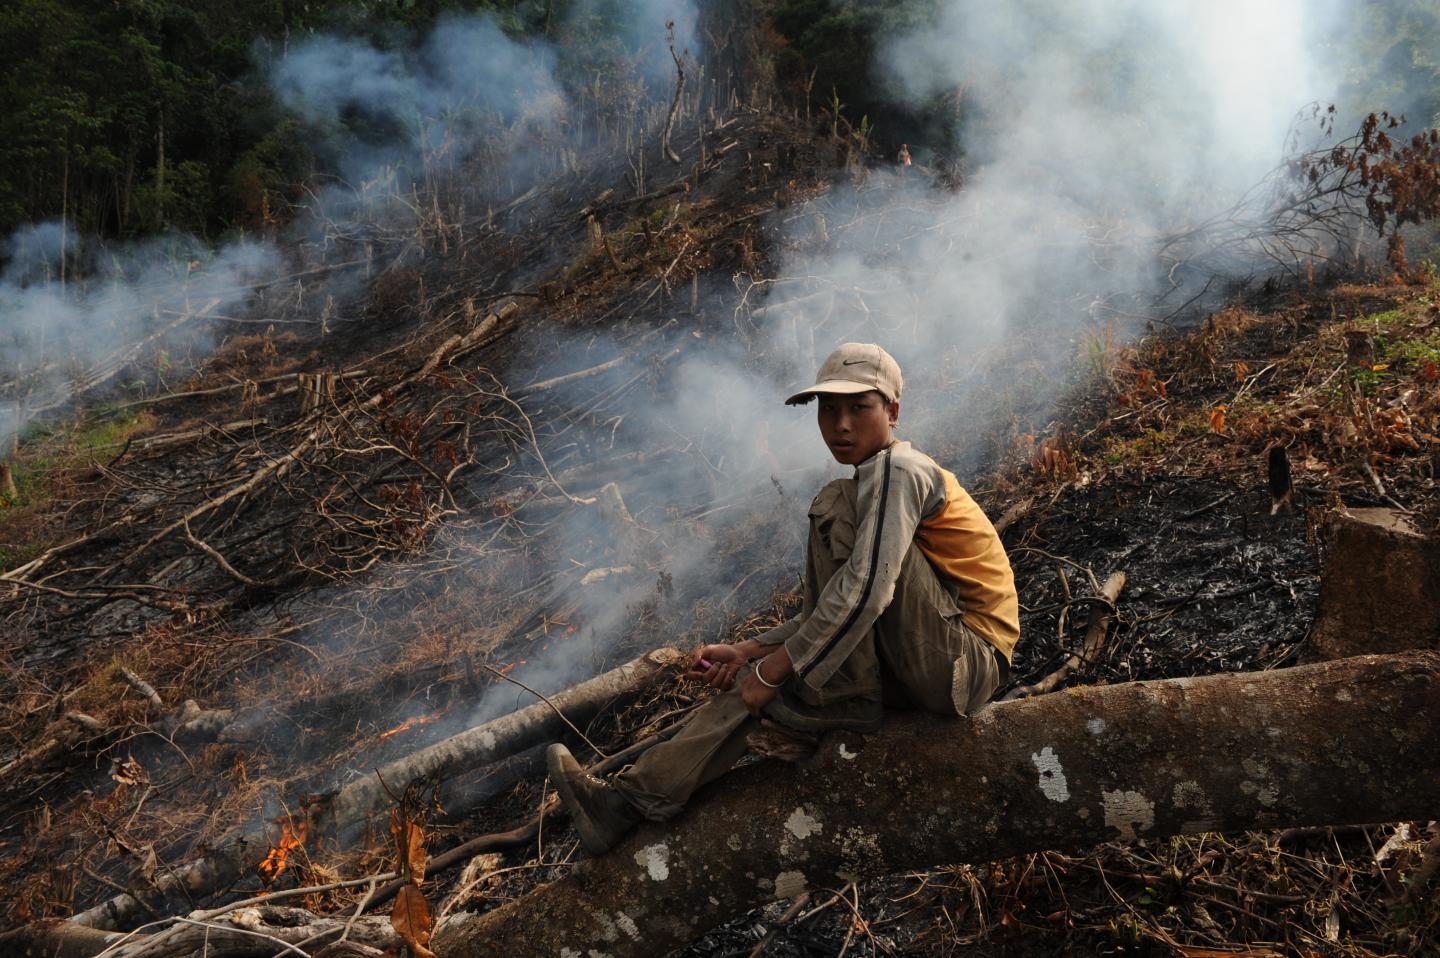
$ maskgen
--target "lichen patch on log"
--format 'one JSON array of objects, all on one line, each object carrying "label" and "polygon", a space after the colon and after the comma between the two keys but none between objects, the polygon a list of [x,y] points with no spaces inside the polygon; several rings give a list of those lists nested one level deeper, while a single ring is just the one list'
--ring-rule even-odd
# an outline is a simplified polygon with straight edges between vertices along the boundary
[{"label": "lichen patch on log", "polygon": [[1154,824],[1154,803],[1138,792],[1121,790],[1113,791],[1102,791],[1105,824],[1118,830],[1122,840],[1133,841]]},{"label": "lichen patch on log", "polygon": [[1208,829],[1215,819],[1214,810],[1200,785],[1191,779],[1175,783],[1172,792],[1172,803],[1179,809],[1198,813],[1197,817],[1189,821],[1194,830],[1200,831]]},{"label": "lichen patch on log", "polygon": [[781,872],[774,881],[774,898],[779,899],[790,899],[808,890],[809,884],[803,872],[793,870]]},{"label": "lichen patch on log", "polygon": [[1067,802],[1070,796],[1067,781],[1058,757],[1051,746],[1046,745],[1039,753],[1031,753],[1031,759],[1039,774],[1039,786],[1043,794],[1052,801],[1059,803]]},{"label": "lichen patch on log", "polygon": [[823,831],[823,826],[818,819],[807,813],[803,806],[795,808],[787,820],[785,826],[787,830],[798,839],[802,840]]},{"label": "lichen patch on log", "polygon": [[668,862],[669,850],[665,844],[660,843],[644,847],[634,855],[635,862],[642,866],[651,880],[658,881],[663,881],[669,878],[669,866]]}]

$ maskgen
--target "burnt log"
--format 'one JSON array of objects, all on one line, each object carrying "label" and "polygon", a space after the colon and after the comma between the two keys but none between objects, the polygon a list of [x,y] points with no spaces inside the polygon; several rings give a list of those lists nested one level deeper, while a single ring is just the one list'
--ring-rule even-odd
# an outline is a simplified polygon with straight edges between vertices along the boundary
[{"label": "burnt log", "polygon": [[615,669],[487,723],[471,728],[392,762],[372,774],[346,785],[318,810],[317,821],[325,830],[340,834],[363,825],[369,815],[389,806],[392,794],[398,795],[413,783],[437,783],[562,736],[570,723],[584,725],[620,697],[634,694],[683,662],[685,656],[676,649],[662,648],[644,654]]},{"label": "burnt log", "polygon": [[[617,699],[638,692],[684,660],[682,652],[661,647],[549,698],[459,733],[384,766],[375,774],[355,780],[310,808],[315,832],[344,838],[364,827],[370,816],[390,803],[390,793],[398,794],[413,783],[440,783],[471,770],[563,736],[568,722],[584,724]],[[254,871],[277,842],[277,826],[268,822],[243,833],[204,858],[166,870],[147,894],[125,892],[74,916],[70,922],[103,930],[128,927],[152,915],[163,915],[181,901],[197,899]],[[468,810],[461,800],[449,803],[448,812],[458,815]]]},{"label": "burnt log", "polygon": [[1081,688],[990,706],[968,718],[949,720],[918,714],[894,715],[873,738],[829,736],[811,760],[795,767],[760,761],[716,781],[672,823],[646,824],[607,855],[583,861],[570,875],[483,915],[456,915],[441,926],[432,947],[447,958],[514,954],[585,955],[594,947],[615,958],[664,953],[765,902],[860,879],[951,863],[982,862],[1030,852],[1202,832],[1430,818],[1440,803],[1440,708],[1440,651],[1412,651],[1389,656],[1366,656],[1275,671]]},{"label": "burnt log", "polygon": [[[176,958],[193,955],[207,955],[213,958],[268,958],[283,954],[319,955],[325,943],[335,944],[342,935],[359,948],[348,955],[380,955],[382,947],[393,955],[402,944],[386,916],[326,917],[298,908],[264,905],[244,908],[212,917],[199,912],[179,925],[159,933],[137,934],[104,931],[64,922],[31,925],[0,937],[5,953],[27,958],[92,958],[103,953],[114,958],[143,955],[147,958]],[[343,948],[329,952],[333,957],[347,953]]]},{"label": "burnt log", "polygon": [[1096,662],[1109,631],[1111,611],[1126,583],[1126,573],[1116,572],[1110,575],[1102,587],[1099,598],[1106,604],[1092,607],[1087,621],[1086,636],[1080,648],[1070,656],[1057,669],[1033,684],[1017,687],[1004,696],[1003,700],[1008,701],[1052,692],[1075,669]]}]

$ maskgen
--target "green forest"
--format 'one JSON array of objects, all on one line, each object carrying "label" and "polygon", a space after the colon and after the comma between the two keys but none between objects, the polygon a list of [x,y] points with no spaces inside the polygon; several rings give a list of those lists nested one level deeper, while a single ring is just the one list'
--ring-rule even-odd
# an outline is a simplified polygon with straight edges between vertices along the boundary
[{"label": "green forest", "polygon": [[[317,133],[277,103],[265,80],[266,68],[302,38],[324,33],[366,38],[378,47],[403,49],[447,14],[489,12],[505,32],[516,37],[542,37],[558,50],[557,77],[573,89],[630,56],[619,30],[635,6],[622,0],[308,0],[241,0],[193,2],[174,0],[12,0],[0,14],[0,235],[27,223],[63,219],[78,233],[133,238],[173,229],[213,238],[227,231],[255,231],[284,216],[309,180],[327,171],[334,158],[316,153]],[[952,105],[937,101],[929,109],[898,105],[892,80],[874,67],[876,46],[884,36],[922,26],[943,5],[936,0],[776,0],[765,5],[774,30],[773,58],[788,95],[838,107],[856,123],[864,118],[888,147],[905,140],[936,146],[964,138]],[[1358,113],[1379,108],[1429,121],[1440,111],[1440,10],[1432,0],[1357,3],[1348,11],[1347,48],[1328,51],[1344,68],[1343,105]]]},{"label": "green forest", "polygon": [[621,2],[576,4],[558,0],[489,3],[452,0],[234,0],[198,3],[173,0],[80,1],[22,0],[0,9],[0,170],[0,232],[8,233],[21,224],[64,217],[80,232],[133,238],[172,228],[205,236],[261,228],[300,194],[299,186],[324,169],[313,149],[317,136],[277,104],[264,79],[267,66],[303,37],[325,33],[364,38],[380,48],[405,48],[447,13],[488,11],[510,35],[547,35],[563,24],[588,42],[561,65],[578,74],[615,47]]}]

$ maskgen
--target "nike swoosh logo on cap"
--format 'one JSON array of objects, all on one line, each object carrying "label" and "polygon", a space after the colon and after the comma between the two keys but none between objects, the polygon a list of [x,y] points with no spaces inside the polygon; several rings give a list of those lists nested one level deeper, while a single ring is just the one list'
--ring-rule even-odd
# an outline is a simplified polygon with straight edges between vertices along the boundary
[{"label": "nike swoosh logo on cap", "polygon": [[842,361],[842,365],[847,366],[859,364],[865,364],[869,362],[866,360],[855,360],[851,361]]}]

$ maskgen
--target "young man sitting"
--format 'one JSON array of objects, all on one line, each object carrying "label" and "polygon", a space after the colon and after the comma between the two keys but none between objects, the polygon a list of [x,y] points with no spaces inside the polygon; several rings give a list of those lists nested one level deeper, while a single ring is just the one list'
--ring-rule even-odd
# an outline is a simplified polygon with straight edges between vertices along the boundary
[{"label": "young man sitting", "polygon": [[897,362],[878,345],[849,343],[837,348],[823,363],[815,384],[785,400],[796,405],[818,398],[818,426],[835,460],[856,469],[855,478],[834,480],[812,502],[803,607],[799,615],[753,640],[701,648],[688,675],[724,691],[695,711],[676,734],[606,781],[587,775],[563,745],[553,744],[546,755],[549,772],[588,852],[599,855],[613,846],[643,817],[661,821],[676,816],[697,788],[727,772],[742,755],[762,716],[786,728],[810,735],[834,730],[877,731],[885,707],[920,708],[939,714],[962,715],[987,702],[1006,677],[1018,634],[1018,604],[1010,562],[992,524],[951,473],[892,433],[898,421],[903,380]]}]

